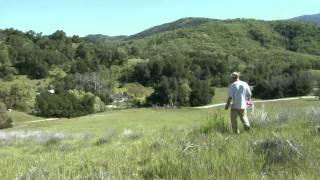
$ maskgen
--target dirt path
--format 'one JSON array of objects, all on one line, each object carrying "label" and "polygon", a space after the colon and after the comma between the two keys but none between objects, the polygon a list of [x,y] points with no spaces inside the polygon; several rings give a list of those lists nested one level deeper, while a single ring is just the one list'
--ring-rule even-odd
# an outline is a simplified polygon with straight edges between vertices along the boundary
[{"label": "dirt path", "polygon": [[[257,100],[252,102],[257,103],[275,102],[284,101],[289,101],[301,99],[313,99],[318,97],[314,96],[302,96],[300,97],[284,98],[279,99],[265,100]],[[216,107],[225,106],[225,103],[222,103],[218,104],[209,105],[197,107],[194,108],[201,109],[212,108]]]},{"label": "dirt path", "polygon": [[[275,102],[284,101],[289,101],[301,99],[311,99],[318,98],[315,96],[304,96],[300,97],[286,98],[278,99],[266,100],[262,100],[252,101],[255,103]],[[45,119],[30,121],[24,123],[37,123],[41,122],[56,121],[61,119],[59,118],[48,118],[50,119]],[[202,109],[211,108],[223,106],[226,104],[224,103],[219,103],[221,104],[216,104],[203,106],[199,107],[195,107],[193,108]],[[97,114],[95,115],[90,115],[93,117],[102,117],[107,116],[102,114]]]},{"label": "dirt path", "polygon": [[[63,118],[49,118],[47,119],[43,119],[31,121],[25,122],[25,124],[32,123],[46,122],[51,121],[56,121],[61,119]],[[100,114],[92,114],[94,115],[90,115],[90,117],[104,117],[108,115]]]},{"label": "dirt path", "polygon": [[31,121],[25,122],[28,123],[35,123],[40,122],[51,121],[55,121],[60,119],[58,118],[47,118],[49,119],[44,119]]}]

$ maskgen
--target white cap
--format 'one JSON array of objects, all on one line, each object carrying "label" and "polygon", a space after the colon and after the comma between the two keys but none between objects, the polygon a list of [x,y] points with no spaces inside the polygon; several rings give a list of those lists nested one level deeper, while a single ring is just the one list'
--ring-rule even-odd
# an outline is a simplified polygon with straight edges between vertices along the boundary
[{"label": "white cap", "polygon": [[235,78],[236,77],[240,77],[240,72],[233,72],[231,75],[231,77]]}]

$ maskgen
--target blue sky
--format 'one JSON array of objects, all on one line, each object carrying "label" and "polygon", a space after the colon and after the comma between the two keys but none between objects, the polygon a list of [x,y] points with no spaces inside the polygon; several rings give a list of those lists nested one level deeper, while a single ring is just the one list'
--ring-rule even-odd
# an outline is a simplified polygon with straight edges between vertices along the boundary
[{"label": "blue sky", "polygon": [[82,36],[89,34],[122,35],[129,35],[134,34],[151,27],[176,20],[185,17],[204,17],[220,19],[239,18],[249,18],[270,20],[281,19],[285,19],[301,15],[320,13],[320,0],[218,0],[159,0],[155,1],[149,0],[0,0],[0,29],[9,28],[15,28],[23,31],[32,30],[46,34],[50,34],[57,30],[64,30],[70,36],[76,34]]}]

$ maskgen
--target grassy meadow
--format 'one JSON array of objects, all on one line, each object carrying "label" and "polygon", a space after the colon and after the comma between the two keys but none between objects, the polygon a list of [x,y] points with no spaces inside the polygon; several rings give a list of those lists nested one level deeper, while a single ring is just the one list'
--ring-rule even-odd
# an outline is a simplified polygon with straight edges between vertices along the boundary
[{"label": "grassy meadow", "polygon": [[190,108],[172,109],[139,109],[109,110],[103,113],[70,119],[52,119],[48,121],[41,122],[44,118],[36,117],[19,112],[11,112],[10,116],[14,119],[15,126],[10,129],[0,131],[0,175],[1,179],[317,179],[320,174],[320,136],[315,132],[315,128],[320,122],[318,118],[320,114],[319,101],[310,99],[283,102],[256,104],[255,112],[250,115],[253,128],[252,133],[245,133],[240,125],[241,135],[235,135],[231,133],[228,113],[221,108],[207,109],[194,109]]}]

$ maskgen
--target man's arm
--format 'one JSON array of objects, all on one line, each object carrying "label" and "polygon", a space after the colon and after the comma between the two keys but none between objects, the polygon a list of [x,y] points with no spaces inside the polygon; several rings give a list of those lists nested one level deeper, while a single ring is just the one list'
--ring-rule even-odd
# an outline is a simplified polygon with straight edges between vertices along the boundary
[{"label": "man's arm", "polygon": [[228,110],[231,104],[232,98],[233,97],[229,97],[226,102],[225,109],[226,110]]},{"label": "man's arm", "polygon": [[231,104],[232,99],[233,95],[233,90],[231,85],[228,90],[228,98],[226,102],[225,109],[226,110],[228,110]]},{"label": "man's arm", "polygon": [[247,90],[246,94],[247,94],[248,101],[251,101],[252,91],[251,93],[250,87],[247,83]]}]

